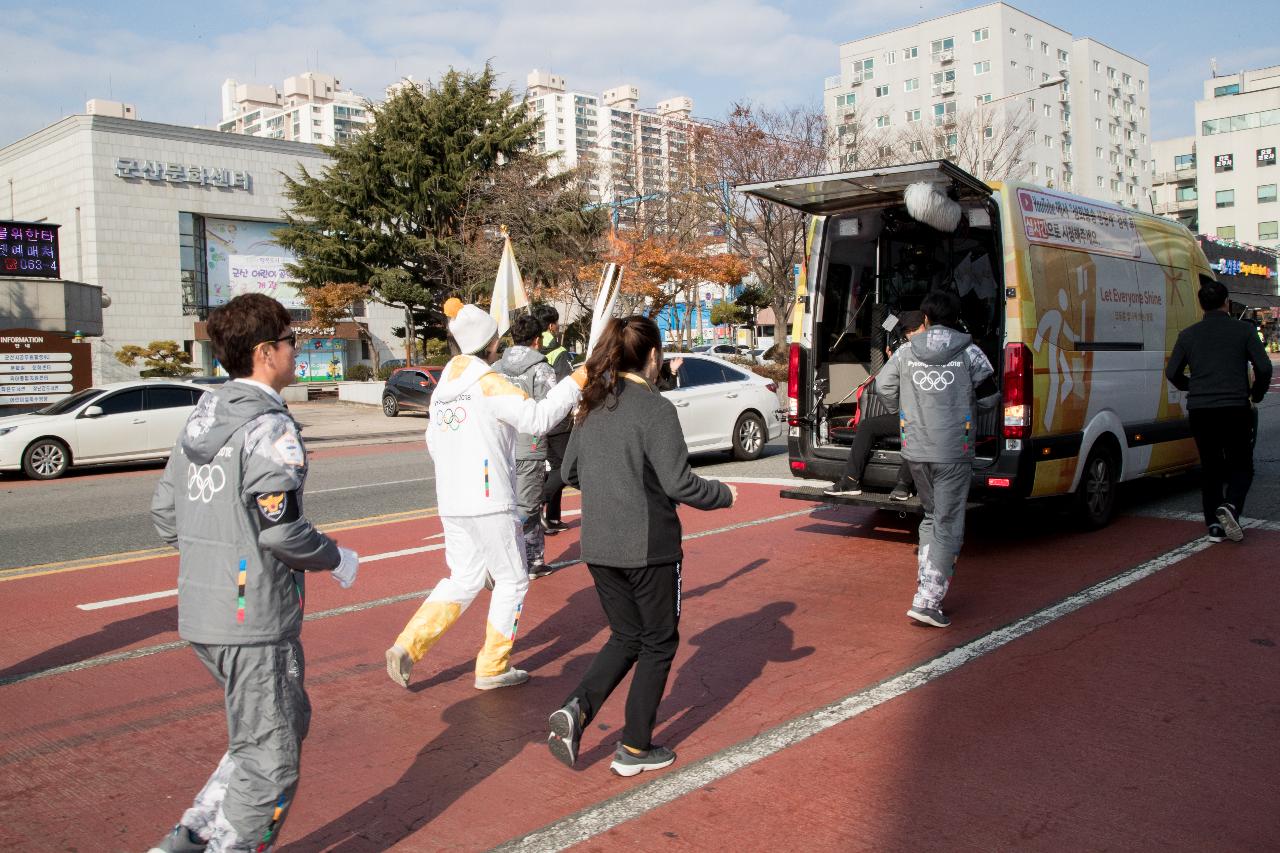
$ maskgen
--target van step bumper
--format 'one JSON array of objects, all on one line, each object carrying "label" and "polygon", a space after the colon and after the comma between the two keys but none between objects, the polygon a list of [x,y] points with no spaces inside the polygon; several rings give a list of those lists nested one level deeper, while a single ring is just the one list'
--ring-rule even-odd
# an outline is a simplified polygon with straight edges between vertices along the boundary
[{"label": "van step bumper", "polygon": [[[914,495],[906,501],[890,501],[888,492],[865,491],[858,496],[835,496],[825,494],[821,488],[809,487],[781,489],[780,497],[785,498],[837,505],[857,506],[905,514],[923,515],[923,507],[918,497]],[[971,510],[982,505],[978,502],[971,500],[966,504],[966,510]]]}]

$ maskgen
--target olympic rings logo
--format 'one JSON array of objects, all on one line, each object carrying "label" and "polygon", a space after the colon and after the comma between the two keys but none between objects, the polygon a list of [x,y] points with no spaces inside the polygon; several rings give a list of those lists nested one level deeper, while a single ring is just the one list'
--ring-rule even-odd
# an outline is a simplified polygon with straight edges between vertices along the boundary
[{"label": "olympic rings logo", "polygon": [[439,416],[440,429],[449,429],[455,431],[461,427],[467,416],[465,408],[462,407],[441,409]]},{"label": "olympic rings logo", "polygon": [[949,387],[955,380],[955,374],[949,370],[938,371],[934,370],[927,371],[917,370],[912,375],[912,381],[920,389],[926,391],[941,391]]},{"label": "olympic rings logo", "polygon": [[193,463],[189,463],[188,478],[188,500],[193,501],[199,500],[207,504],[211,499],[226,486],[226,474],[220,466],[206,464],[198,467]]}]

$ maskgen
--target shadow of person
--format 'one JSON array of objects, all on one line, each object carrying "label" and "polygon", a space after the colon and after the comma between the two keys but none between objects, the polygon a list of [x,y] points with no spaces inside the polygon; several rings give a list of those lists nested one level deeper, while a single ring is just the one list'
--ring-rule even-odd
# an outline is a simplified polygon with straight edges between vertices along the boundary
[{"label": "shadow of person", "polygon": [[[749,685],[758,678],[769,663],[788,663],[807,657],[815,651],[811,645],[793,649],[794,633],[781,619],[796,610],[794,602],[773,602],[751,613],[725,620],[693,636],[686,643],[698,649],[679,669],[674,684],[660,706],[658,715],[660,731],[655,735],[655,742],[672,748],[726,707]],[[612,741],[597,745],[580,757],[578,767],[586,767],[612,753],[616,745]]]},{"label": "shadow of person", "polygon": [[107,624],[94,633],[75,638],[0,670],[0,685],[49,668],[75,663],[106,654],[167,632],[177,631],[177,605],[170,607],[141,614]]},{"label": "shadow of person", "polygon": [[[448,707],[443,714],[444,727],[419,752],[400,778],[379,793],[296,840],[287,843],[283,850],[307,853],[320,850],[360,853],[387,850],[415,833],[443,813],[469,790],[480,784],[535,741],[546,736],[546,708],[584,672],[591,655],[581,655],[571,660],[560,675],[518,688],[478,692]],[[435,849],[441,845],[424,840],[422,849]]]}]

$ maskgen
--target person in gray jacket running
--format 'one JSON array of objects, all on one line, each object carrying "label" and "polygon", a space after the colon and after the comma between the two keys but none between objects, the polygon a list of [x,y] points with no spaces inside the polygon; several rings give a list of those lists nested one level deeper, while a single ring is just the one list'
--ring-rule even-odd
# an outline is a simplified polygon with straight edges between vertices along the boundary
[{"label": "person in gray jacket running", "polygon": [[178,631],[224,691],[230,742],[226,754],[181,820],[151,851],[266,851],[275,843],[297,786],[300,749],[310,723],[310,704],[304,688],[304,660],[301,645],[305,571],[330,571],[345,589],[355,580],[359,557],[321,533],[303,517],[301,499],[307,473],[306,454],[298,428],[279,394],[293,380],[296,340],[287,309],[266,295],[246,293],[211,313],[207,327],[216,355],[234,380],[203,396],[181,432],[151,503],[152,520],[162,540],[179,548]]},{"label": "person in gray jacket running", "polygon": [[[548,457],[547,436],[520,432],[515,442],[517,516],[522,526],[528,573],[532,579],[549,573],[545,563],[545,532],[541,520],[544,487],[547,477],[546,461]],[[519,315],[513,322],[510,331],[514,345],[505,350],[495,367],[496,371],[506,376],[532,399],[543,400],[558,380],[557,373],[540,351],[539,340],[543,330],[540,322],[531,315]]]},{"label": "person in gray jacket running", "polygon": [[976,433],[976,409],[993,407],[998,400],[991,363],[967,334],[957,331],[959,299],[951,292],[933,291],[926,296],[919,307],[925,318],[924,331],[899,348],[875,379],[879,392],[890,407],[899,409],[902,455],[908,462],[925,513],[919,528],[918,588],[907,616],[921,623],[944,628],[951,622],[941,609],[963,541],[966,504],[971,481]]}]

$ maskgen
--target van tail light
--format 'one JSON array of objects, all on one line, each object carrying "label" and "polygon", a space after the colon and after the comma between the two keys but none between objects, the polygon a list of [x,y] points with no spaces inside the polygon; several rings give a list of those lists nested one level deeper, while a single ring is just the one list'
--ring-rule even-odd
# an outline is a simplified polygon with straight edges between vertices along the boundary
[{"label": "van tail light", "polygon": [[1003,425],[1002,434],[1005,439],[1025,439],[1030,436],[1033,405],[1032,385],[1033,375],[1031,352],[1024,343],[1011,343],[1005,346],[1002,385]]},{"label": "van tail light", "polygon": [[800,377],[800,344],[793,342],[789,347],[788,370],[788,401],[787,418],[789,427],[799,427],[799,399]]}]

